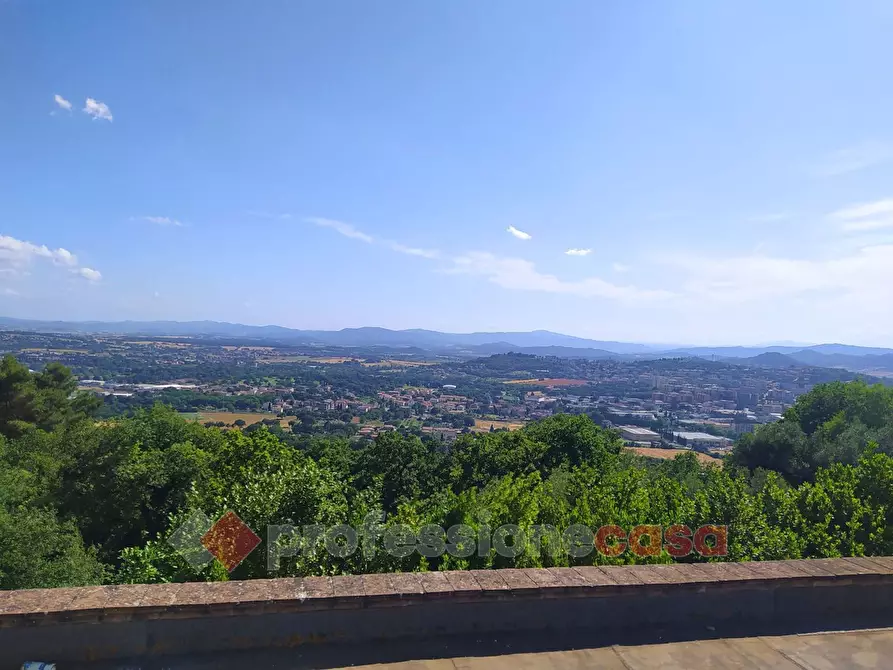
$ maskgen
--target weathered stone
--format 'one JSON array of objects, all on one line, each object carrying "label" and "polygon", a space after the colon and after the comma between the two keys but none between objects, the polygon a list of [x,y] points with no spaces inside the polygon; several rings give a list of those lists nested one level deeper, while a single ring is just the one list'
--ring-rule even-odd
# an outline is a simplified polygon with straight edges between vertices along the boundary
[{"label": "weathered stone", "polygon": [[638,585],[643,583],[641,578],[631,569],[632,566],[599,566],[599,568],[610,580],[619,585]]},{"label": "weathered stone", "polygon": [[472,574],[468,571],[446,571],[444,573],[448,580],[454,591],[461,592],[481,592],[481,587]]},{"label": "weathered stone", "polygon": [[419,572],[419,582],[423,589],[425,594],[445,594],[452,593],[453,588],[446,576],[446,572],[435,571],[431,572]]},{"label": "weathered stone", "polygon": [[395,593],[397,593],[403,596],[419,595],[425,592],[420,580],[419,573],[389,573],[387,576]]}]

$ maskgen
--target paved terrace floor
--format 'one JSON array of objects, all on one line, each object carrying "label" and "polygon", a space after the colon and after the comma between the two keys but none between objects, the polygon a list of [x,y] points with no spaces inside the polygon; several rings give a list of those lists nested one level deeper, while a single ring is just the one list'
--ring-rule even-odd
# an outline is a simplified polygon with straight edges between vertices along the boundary
[{"label": "paved terrace floor", "polygon": [[828,670],[843,668],[851,669],[893,669],[893,629],[882,630],[696,641],[636,646],[616,646],[566,651],[512,654],[487,657],[464,657],[361,666],[368,669],[407,670],[489,670],[598,668],[605,670],[689,670],[693,668],[729,669]]},{"label": "paved terrace floor", "polygon": [[[485,639],[459,638],[430,647],[421,641],[414,647],[395,649],[390,645],[377,648],[364,645],[306,653],[282,650],[134,661],[122,664],[68,665],[64,667],[155,670],[222,670],[250,668],[259,670],[352,667],[370,670],[501,670],[595,668],[606,670],[689,670],[694,667],[715,670],[738,670],[761,669],[784,670],[893,669],[893,628],[878,629],[768,636],[737,637],[650,644],[622,644],[533,652],[517,651],[531,644],[532,640],[513,636]],[[365,664],[370,656],[388,656],[395,654],[405,657],[418,656],[412,660]],[[536,645],[549,644],[550,640],[541,638],[535,641]],[[568,641],[557,639],[550,642],[560,645]]]}]

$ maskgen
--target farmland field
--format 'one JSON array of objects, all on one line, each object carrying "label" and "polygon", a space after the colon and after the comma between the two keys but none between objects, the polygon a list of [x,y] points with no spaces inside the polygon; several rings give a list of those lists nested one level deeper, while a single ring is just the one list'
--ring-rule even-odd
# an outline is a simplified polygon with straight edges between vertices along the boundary
[{"label": "farmland field", "polygon": [[[688,453],[688,450],[672,449],[666,449],[643,447],[625,447],[629,450],[646,457],[664,459],[672,459],[682,453]],[[703,464],[711,464],[721,466],[723,460],[714,458],[706,454],[698,452],[690,452],[695,454],[699,462]]]},{"label": "farmland field", "polygon": [[334,356],[329,356],[325,357],[307,357],[306,361],[327,364],[339,364],[347,362],[362,362],[362,359],[352,357]]},{"label": "farmland field", "polygon": [[565,387],[570,386],[582,386],[590,383],[586,380],[582,379],[552,378],[542,378],[538,379],[530,379],[510,380],[503,383],[507,384],[518,385],[543,386]]},{"label": "farmland field", "polygon": [[[248,412],[200,411],[202,412],[183,413],[184,418],[201,422],[223,422],[227,425],[233,425],[235,421],[242,419],[248,425],[267,419],[275,419],[277,418],[273,413]],[[284,428],[288,428],[288,420],[296,420],[296,416],[289,416],[280,419],[280,425]]]},{"label": "farmland field", "polygon": [[525,425],[524,422],[518,421],[490,420],[486,419],[475,419],[474,431],[489,431],[491,424],[496,429],[507,429],[511,431],[520,429]]},{"label": "farmland field", "polygon": [[166,348],[180,349],[190,347],[193,345],[189,343],[157,341],[141,341],[124,341],[123,344],[128,345],[151,346]]},{"label": "farmland field", "polygon": [[428,361],[416,361],[393,359],[389,359],[378,362],[364,362],[362,366],[369,367],[415,367],[436,365],[436,362]]},{"label": "farmland field", "polygon": [[362,362],[362,359],[352,357],[334,356],[320,356],[320,357],[301,355],[273,355],[271,356],[263,356],[260,360],[266,363],[310,363],[333,364],[340,364],[346,362]]}]

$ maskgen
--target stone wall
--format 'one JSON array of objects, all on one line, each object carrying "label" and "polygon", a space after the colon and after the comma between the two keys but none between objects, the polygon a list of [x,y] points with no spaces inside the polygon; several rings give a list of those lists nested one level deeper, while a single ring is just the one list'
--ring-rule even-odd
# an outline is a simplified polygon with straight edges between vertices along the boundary
[{"label": "stone wall", "polygon": [[825,629],[846,627],[848,621],[867,620],[893,626],[893,557],[689,564],[379,574],[358,576],[314,577],[230,582],[111,586],[0,592],[0,667],[15,666],[25,660],[72,661],[142,658],[170,654],[190,654],[225,650],[315,646],[334,643],[426,638],[472,633],[565,630],[619,631],[646,626],[708,628],[730,622],[792,626],[799,622],[826,623]]}]

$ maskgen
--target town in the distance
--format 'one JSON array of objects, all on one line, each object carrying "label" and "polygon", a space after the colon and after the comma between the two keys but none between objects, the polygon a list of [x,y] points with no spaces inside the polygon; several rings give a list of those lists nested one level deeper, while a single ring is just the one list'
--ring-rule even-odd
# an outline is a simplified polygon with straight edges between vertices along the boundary
[{"label": "town in the distance", "polygon": [[871,383],[893,381],[893,351],[840,345],[748,347],[661,347],[613,342],[597,342],[548,332],[451,334],[428,331],[395,331],[373,328],[332,331],[308,331],[207,322],[54,323],[5,319],[0,324],[0,348],[35,370],[54,360],[68,366],[78,378],[78,388],[96,393],[103,401],[100,417],[119,416],[160,402],[205,425],[251,430],[262,425],[288,442],[319,433],[362,441],[389,430],[418,435],[449,445],[462,433],[518,430],[528,422],[558,413],[585,413],[603,426],[617,430],[628,448],[650,458],[672,458],[681,450],[695,451],[704,462],[716,462],[731,449],[737,436],[779,419],[798,397],[822,382],[862,379]]}]

